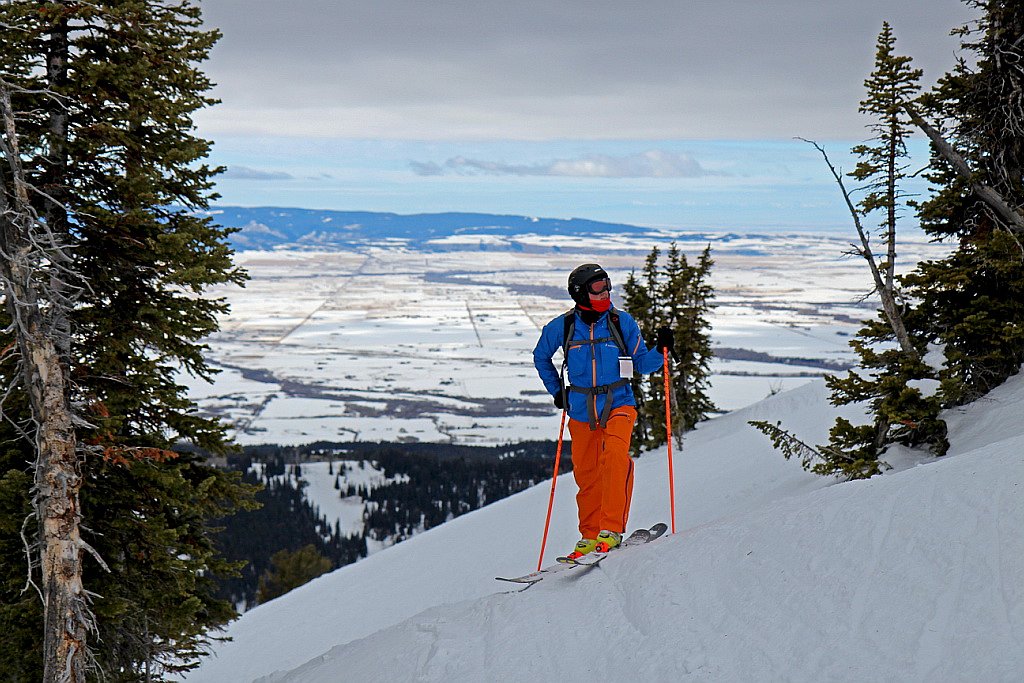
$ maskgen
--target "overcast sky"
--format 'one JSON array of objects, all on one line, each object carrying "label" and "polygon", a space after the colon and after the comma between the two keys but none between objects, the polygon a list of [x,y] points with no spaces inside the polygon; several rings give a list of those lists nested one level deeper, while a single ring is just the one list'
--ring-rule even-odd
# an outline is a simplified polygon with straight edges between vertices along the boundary
[{"label": "overcast sky", "polygon": [[846,138],[859,136],[863,124],[855,113],[862,82],[872,65],[874,41],[884,18],[894,26],[900,51],[913,57],[931,80],[953,65],[955,42],[948,31],[971,14],[960,0],[403,0],[202,0],[206,22],[225,32],[207,68],[224,103],[202,119],[207,131],[307,135],[353,138],[460,139],[637,138],[646,139],[791,137],[795,131],[815,137]]},{"label": "overcast sky", "polygon": [[[215,160],[231,169],[220,186],[226,202],[267,202],[409,212],[439,208],[539,213],[523,190],[523,205],[495,202],[508,178],[520,179],[524,188],[563,189],[574,216],[623,219],[586,203],[586,196],[631,190],[629,180],[661,179],[664,193],[730,184],[727,179],[764,174],[767,166],[747,167],[751,148],[730,142],[791,141],[794,136],[845,142],[862,140],[867,120],[856,112],[883,19],[894,25],[898,53],[912,55],[928,86],[953,65],[958,43],[949,30],[974,16],[961,0],[446,0],[201,0],[206,22],[225,33],[205,67],[223,103],[197,116],[200,132],[216,141]],[[798,145],[772,146],[777,179],[808,155]],[[623,179],[626,183],[594,192],[603,179]],[[573,179],[574,185],[552,185],[552,179]],[[619,206],[645,204],[622,197]]]}]

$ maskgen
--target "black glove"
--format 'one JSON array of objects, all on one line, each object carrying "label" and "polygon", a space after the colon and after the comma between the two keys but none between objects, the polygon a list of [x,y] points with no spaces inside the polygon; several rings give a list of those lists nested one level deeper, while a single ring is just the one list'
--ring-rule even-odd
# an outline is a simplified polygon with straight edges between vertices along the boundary
[{"label": "black glove", "polygon": [[667,348],[671,353],[674,348],[674,335],[672,329],[666,326],[658,328],[657,332],[656,349],[662,352]]},{"label": "black glove", "polygon": [[555,407],[560,410],[564,409],[563,397],[563,393],[560,391],[554,395],[553,400]]}]

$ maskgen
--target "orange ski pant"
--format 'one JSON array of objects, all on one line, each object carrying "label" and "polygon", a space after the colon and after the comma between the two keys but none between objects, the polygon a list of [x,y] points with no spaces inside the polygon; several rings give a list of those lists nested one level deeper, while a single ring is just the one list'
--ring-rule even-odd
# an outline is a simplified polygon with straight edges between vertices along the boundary
[{"label": "orange ski pant", "polygon": [[636,410],[629,405],[612,409],[606,428],[599,427],[592,431],[588,423],[570,419],[571,453],[574,476],[579,489],[577,496],[580,532],[583,538],[595,539],[602,529],[621,533],[625,531],[630,505],[633,486],[634,464],[629,454],[632,431],[637,415]]}]

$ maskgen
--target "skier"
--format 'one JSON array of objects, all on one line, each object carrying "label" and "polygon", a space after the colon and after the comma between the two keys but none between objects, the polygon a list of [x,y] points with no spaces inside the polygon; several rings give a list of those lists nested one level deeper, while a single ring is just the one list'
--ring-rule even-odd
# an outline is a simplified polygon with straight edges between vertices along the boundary
[{"label": "skier", "polygon": [[[575,304],[575,308],[545,324],[534,352],[534,364],[556,407],[568,411],[573,469],[578,488],[577,501],[581,539],[567,558],[576,559],[595,550],[605,552],[619,545],[626,527],[633,485],[633,463],[629,455],[632,432],[637,415],[631,382],[634,369],[647,375],[662,367],[662,349],[673,347],[673,331],[665,326],[657,331],[656,350],[648,350],[636,322],[629,314],[611,306],[611,279],[600,265],[590,263],[579,266],[568,277],[568,291]],[[559,348],[563,350],[563,370],[568,369],[569,386],[564,386],[551,358]]]}]

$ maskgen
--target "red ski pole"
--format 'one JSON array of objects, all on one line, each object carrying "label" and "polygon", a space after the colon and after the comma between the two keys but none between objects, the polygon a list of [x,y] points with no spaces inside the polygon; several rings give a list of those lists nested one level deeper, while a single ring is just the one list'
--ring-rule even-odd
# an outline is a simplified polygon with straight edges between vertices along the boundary
[{"label": "red ski pole", "polygon": [[550,494],[540,552],[537,569],[539,572],[542,567],[544,554],[547,540],[555,493],[557,479],[559,475],[560,461],[563,443],[563,436],[566,419],[567,411],[563,409],[560,428]]},{"label": "red ski pole", "polygon": [[668,354],[668,348],[663,348],[663,364],[665,407],[666,430],[668,449],[668,467],[671,521],[671,533],[676,533],[676,523],[674,487],[673,456],[673,437],[671,425],[671,409],[670,370]]}]

